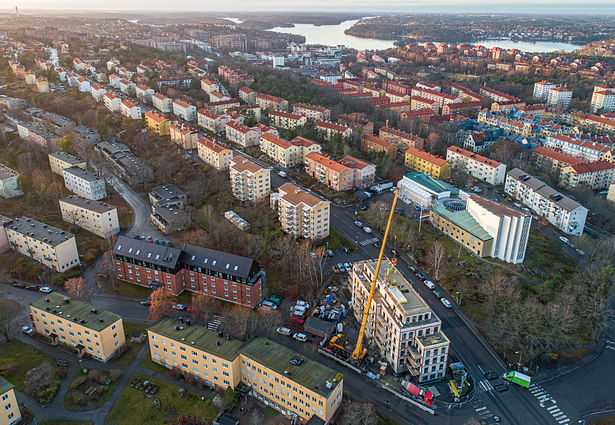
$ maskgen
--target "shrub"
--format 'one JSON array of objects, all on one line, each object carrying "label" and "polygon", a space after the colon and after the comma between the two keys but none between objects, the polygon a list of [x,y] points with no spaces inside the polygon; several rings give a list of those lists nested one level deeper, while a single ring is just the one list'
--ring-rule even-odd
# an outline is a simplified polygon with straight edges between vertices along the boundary
[{"label": "shrub", "polygon": [[121,378],[122,374],[122,371],[118,369],[114,369],[109,372],[109,376],[108,376],[111,381],[114,382]]},{"label": "shrub", "polygon": [[81,376],[72,381],[70,385],[71,390],[72,389],[76,389],[78,388],[88,380],[88,376]]}]

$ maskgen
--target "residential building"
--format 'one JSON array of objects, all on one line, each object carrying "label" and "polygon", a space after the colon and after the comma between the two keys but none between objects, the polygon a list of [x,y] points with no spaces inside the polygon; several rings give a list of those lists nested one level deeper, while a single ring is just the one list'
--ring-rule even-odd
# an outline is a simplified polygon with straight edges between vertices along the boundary
[{"label": "residential building", "polygon": [[230,109],[235,108],[241,106],[239,101],[234,99],[229,100],[225,100],[217,102],[211,102],[205,106],[208,108],[208,109],[218,114],[223,114]]},{"label": "residential building", "polygon": [[134,96],[136,92],[136,86],[134,82],[122,78],[119,82],[119,87],[120,91],[128,96]]},{"label": "residential building", "polygon": [[121,316],[75,299],[69,298],[57,292],[52,292],[30,304],[30,316],[33,322],[33,326],[37,333],[48,338],[55,344],[64,344],[75,348],[78,352],[80,357],[89,356],[102,362],[106,362],[112,359],[123,347],[125,343],[125,333]]},{"label": "residential building", "polygon": [[206,137],[202,137],[197,141],[198,155],[204,162],[218,170],[223,170],[228,168],[232,158],[233,154],[232,150],[228,147],[219,143],[215,140]]},{"label": "residential building", "polygon": [[444,182],[433,178],[422,172],[414,171],[403,176],[397,185],[399,188],[399,197],[404,200],[414,203],[422,209],[426,211],[430,209],[437,201],[459,195],[459,190]]},{"label": "residential building", "polygon": [[256,103],[256,100],[257,92],[245,86],[238,89],[238,97],[243,101],[248,104],[252,104]]},{"label": "residential building", "polygon": [[572,97],[573,91],[564,87],[558,87],[549,90],[546,104],[549,106],[559,106],[563,108],[567,108],[570,104]]},{"label": "residential building", "polygon": [[40,94],[41,93],[48,93],[50,92],[49,85],[47,78],[43,77],[38,77],[37,80],[37,88]]},{"label": "residential building", "polygon": [[454,170],[457,167],[464,171],[473,177],[480,180],[495,186],[504,184],[506,173],[506,165],[456,146],[450,146],[447,151],[446,161],[451,165]]},{"label": "residential building", "polygon": [[588,187],[592,189],[605,189],[615,182],[615,164],[605,161],[596,161],[592,162],[579,163],[568,165],[562,169],[560,176],[560,183],[570,187]]},{"label": "residential building", "polygon": [[459,103],[450,103],[443,106],[441,111],[442,115],[455,116],[464,116],[475,117],[481,108],[481,102],[461,102]]},{"label": "residential building", "polygon": [[353,187],[357,189],[361,189],[374,184],[375,180],[376,168],[375,164],[363,161],[351,156],[346,156],[339,161],[340,164],[353,170]]},{"label": "residential building", "polygon": [[345,166],[334,160],[319,153],[314,152],[307,155],[305,159],[305,171],[320,183],[325,185],[336,191],[344,191],[353,189],[354,181],[354,172],[352,168]]},{"label": "residential building", "polygon": [[149,110],[149,111],[145,113],[145,119],[147,128],[159,136],[166,136],[170,135],[170,121],[165,115],[158,113],[153,110]]},{"label": "residential building", "polygon": [[256,102],[262,110],[267,111],[273,110],[287,112],[289,107],[288,101],[282,98],[277,97],[264,94],[258,94],[256,97]]},{"label": "residential building", "polygon": [[100,178],[90,172],[79,167],[72,167],[63,169],[63,174],[66,188],[70,191],[78,195],[91,200],[99,200],[107,197],[106,188],[106,184],[104,178]]},{"label": "residential building", "polygon": [[106,108],[111,112],[118,112],[120,109],[121,99],[110,92],[106,92],[103,96],[103,101]]},{"label": "residential building", "polygon": [[6,233],[10,248],[17,252],[36,261],[49,268],[61,273],[79,265],[80,263],[75,238],[73,234],[35,220],[25,217],[15,219],[10,223],[5,226]]},{"label": "residential building", "polygon": [[384,139],[371,135],[366,135],[362,136],[361,142],[360,149],[365,152],[385,152],[387,156],[394,160],[397,154],[397,145]]},{"label": "residential building", "polygon": [[22,189],[20,184],[19,179],[20,174],[13,170],[0,163],[0,196],[6,200],[17,197],[22,196],[24,193]]},{"label": "residential building", "polygon": [[291,167],[299,164],[303,162],[302,152],[302,148],[281,138],[269,133],[265,133],[260,136],[260,150],[276,162],[279,166],[286,167]]},{"label": "residential building", "polygon": [[18,400],[17,400],[14,389],[14,385],[4,378],[5,377],[0,376],[0,407],[4,408],[4,412],[0,410],[0,425],[15,425],[21,421],[21,414]]},{"label": "residential building", "polygon": [[[609,201],[614,202],[615,202],[615,183],[612,183],[609,187],[606,199]],[[1,223],[1,218],[0,221]],[[0,251],[1,253],[1,249]]]},{"label": "residential building", "polygon": [[337,135],[339,135],[343,138],[349,138],[352,134],[352,128],[329,122],[319,121],[315,121],[316,129],[320,131],[325,139],[328,140]]},{"label": "residential building", "polygon": [[296,114],[278,111],[269,111],[268,116],[270,125],[273,125],[280,128],[289,129],[293,129],[305,125],[307,120],[304,116]]},{"label": "residential building", "polygon": [[120,112],[123,116],[138,120],[142,119],[142,114],[140,106],[138,104],[127,99],[126,99],[121,102],[120,107]]},{"label": "residential building", "polygon": [[173,108],[173,114],[177,116],[186,121],[192,121],[196,120],[196,107],[193,105],[181,99],[175,99],[172,104]]},{"label": "residential building", "polygon": [[163,288],[176,296],[186,290],[250,307],[258,306],[264,295],[265,281],[265,272],[255,260],[241,256],[188,244],[183,245],[182,249],[153,244],[120,235],[113,251],[117,279],[153,289]]},{"label": "residential building", "polygon": [[217,82],[211,79],[207,78],[203,78],[202,80],[201,78],[201,90],[202,90],[208,94],[208,95],[215,91],[218,91],[219,89]]},{"label": "residential building", "polygon": [[225,123],[226,138],[232,142],[236,143],[244,147],[255,146],[259,144],[259,139],[260,135],[257,131],[236,121],[232,120]]},{"label": "residential building", "polygon": [[305,158],[309,153],[314,152],[321,153],[322,149],[320,144],[306,138],[299,136],[297,136],[289,142],[299,147],[301,159],[300,163],[305,163]]},{"label": "residential building", "polygon": [[153,107],[163,113],[171,113],[173,106],[172,107],[173,102],[172,99],[160,93],[156,93],[152,94],[152,103]]},{"label": "residential building", "polygon": [[521,100],[516,97],[506,93],[484,86],[479,90],[480,95],[484,96],[490,99],[494,102],[518,102]]},{"label": "residential building", "polygon": [[64,152],[55,152],[48,155],[51,171],[56,174],[63,176],[63,170],[67,168],[75,167],[79,167],[86,171],[86,161]]},{"label": "residential building", "polygon": [[138,99],[147,104],[151,104],[152,102],[152,97],[155,92],[154,89],[145,84],[137,84],[135,87],[135,94]]},{"label": "residential building", "polygon": [[179,145],[184,149],[196,149],[199,134],[198,130],[187,125],[182,122],[176,121],[170,124],[169,131],[170,139],[174,142]]},{"label": "residential building", "polygon": [[453,103],[460,103],[462,99],[459,99],[455,96],[440,92],[435,90],[417,87],[414,87],[411,92],[411,102],[415,99],[423,99],[430,102],[436,102],[437,106],[435,110],[436,112],[446,104]]},{"label": "residential building", "polygon": [[79,77],[78,79],[77,77],[77,86],[80,92],[83,93],[89,93],[91,88],[90,85],[90,81],[83,77]]},{"label": "residential building", "polygon": [[188,198],[187,194],[171,183],[170,185],[155,186],[149,194],[149,199],[152,209],[150,216],[151,221],[163,234],[167,235],[177,231],[182,230],[188,226],[190,222],[190,217],[186,209],[188,202]]},{"label": "residential building", "polygon": [[301,237],[312,240],[318,240],[324,238],[329,235],[330,213],[330,202],[319,198],[290,183],[286,183],[278,189],[278,213],[280,222],[282,226],[282,230],[296,238]]},{"label": "residential building", "polygon": [[451,166],[446,160],[439,156],[434,155],[422,150],[414,148],[408,148],[405,153],[405,165],[412,170],[419,171],[437,179],[449,179],[451,175]]},{"label": "residential building", "polygon": [[68,223],[75,224],[80,227],[103,238],[109,238],[120,232],[120,228],[117,207],[104,203],[88,199],[75,195],[71,195],[59,200],[59,205],[63,220]]},{"label": "residential building", "polygon": [[598,85],[594,87],[594,88],[589,109],[590,113],[607,113],[615,111],[615,87],[611,87],[606,85]]},{"label": "residential building", "polygon": [[552,89],[556,88],[558,86],[545,80],[534,83],[533,98],[542,102],[546,102],[548,97],[548,92]]},{"label": "residential building", "polygon": [[224,131],[226,123],[231,120],[230,115],[224,114],[224,115],[216,113],[207,109],[198,109],[197,115],[197,119],[198,125],[214,133],[218,134]]},{"label": "residential building", "polygon": [[615,157],[612,147],[593,142],[592,140],[586,140],[578,139],[563,135],[549,135],[545,140],[543,144],[544,147],[558,150],[566,154],[582,158],[588,161],[592,161],[605,160],[611,162],[615,162]]},{"label": "residential building", "polygon": [[37,122],[21,122],[17,122],[17,129],[20,138],[47,152],[57,152],[59,149],[56,142],[60,138],[55,134],[50,132],[42,125]]},{"label": "residential building", "polygon": [[546,220],[567,234],[581,237],[583,232],[588,212],[588,210],[577,202],[555,190],[540,180],[526,173],[517,167],[507,172],[505,184],[505,193],[517,200],[532,210],[535,214],[546,218]]},{"label": "residential building", "polygon": [[417,96],[413,96],[410,101],[410,111],[433,111],[434,114],[437,114],[439,112],[440,104],[437,100],[432,100]]},{"label": "residential building", "polygon": [[149,165],[134,155],[126,145],[114,142],[100,142],[95,147],[96,152],[111,163],[113,169],[117,172],[121,179],[130,185],[137,186],[145,184],[153,180],[153,170]]},{"label": "residential building", "polygon": [[[421,383],[443,378],[446,373],[450,342],[442,330],[442,322],[389,259],[384,259],[376,280],[376,292],[371,304],[365,333],[366,341],[372,340],[377,347],[381,356],[385,358],[394,373],[399,374],[407,371]],[[364,260],[354,264],[350,277],[351,296],[354,316],[358,323],[362,320],[376,267],[377,260]]]},{"label": "residential building", "polygon": [[167,185],[156,186],[151,191],[148,198],[150,203],[153,207],[174,207],[180,209],[186,208],[188,204],[188,195],[180,189],[175,184],[171,184]]},{"label": "residential building", "polygon": [[404,150],[410,147],[418,149],[423,149],[424,139],[420,137],[413,134],[409,133],[389,127],[382,127],[379,131],[379,138],[395,144],[400,149]]},{"label": "residential building", "polygon": [[257,104],[245,104],[247,105],[242,105],[225,108],[225,114],[239,115],[243,117],[247,117],[253,114],[253,118],[258,122],[260,122],[262,118],[261,109]]},{"label": "residential building", "polygon": [[293,113],[301,115],[305,117],[309,120],[316,121],[330,121],[331,117],[331,113],[329,109],[321,106],[312,105],[300,103],[294,103],[293,106]]},{"label": "residential building", "polygon": [[10,248],[9,242],[7,237],[7,233],[5,227],[13,221],[10,218],[0,215],[0,253],[2,253],[6,251]]},{"label": "residential building", "polygon": [[547,173],[560,176],[562,170],[570,165],[572,165],[584,162],[584,159],[561,152],[551,148],[547,148],[542,146],[537,146],[532,152],[532,156],[538,168]]},{"label": "residential building", "polygon": [[229,168],[232,192],[235,198],[241,201],[247,201],[256,202],[266,198],[270,195],[271,189],[270,174],[272,170],[262,167],[254,162],[242,156],[236,156],[231,160]]},{"label": "residential building", "polygon": [[71,130],[71,134],[73,137],[73,141],[76,149],[80,151],[85,151],[86,147],[92,146],[101,141],[101,137],[99,132],[95,129],[87,126],[76,126]]}]

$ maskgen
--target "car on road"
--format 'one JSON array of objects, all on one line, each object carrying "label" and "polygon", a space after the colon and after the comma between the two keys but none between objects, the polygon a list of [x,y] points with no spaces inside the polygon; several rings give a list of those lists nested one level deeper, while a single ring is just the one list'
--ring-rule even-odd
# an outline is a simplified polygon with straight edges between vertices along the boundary
[{"label": "car on road", "polygon": [[44,286],[39,289],[40,292],[47,294],[51,293],[54,290],[48,286]]},{"label": "car on road", "polygon": [[560,236],[559,237],[560,241],[565,244],[568,245],[570,243],[568,239],[566,237]]},{"label": "car on road", "polygon": [[285,178],[287,177],[287,173],[284,171],[281,170],[277,171],[277,174],[281,177]]},{"label": "car on road", "polygon": [[278,327],[276,330],[276,332],[282,335],[286,336],[290,336],[292,332],[291,329],[284,327]]},{"label": "car on road", "polygon": [[370,234],[372,233],[372,229],[369,227],[365,226],[364,228],[363,226],[363,230],[367,233]]},{"label": "car on road", "polygon": [[351,267],[349,263],[344,263],[344,268],[346,272],[350,272],[351,271]]},{"label": "car on road", "polygon": [[452,304],[450,302],[447,298],[441,298],[440,300],[443,305],[447,308],[452,308]]},{"label": "car on road", "polygon": [[426,280],[425,275],[421,274],[423,273],[417,272],[416,274],[419,279],[423,281],[425,281]]},{"label": "car on road", "polygon": [[508,385],[504,383],[502,383],[494,386],[495,390],[499,392],[504,392],[508,390]]},{"label": "car on road", "polygon": [[361,221],[358,220],[354,222],[355,225],[361,228],[365,226],[364,225]]},{"label": "car on road", "polygon": [[487,372],[484,373],[485,377],[489,380],[493,380],[498,378],[499,376],[499,375],[491,370]]},{"label": "car on road", "polygon": [[337,269],[338,268],[340,272],[344,272],[345,270],[345,268],[343,264],[342,263],[338,263],[337,265]]},{"label": "car on road", "polygon": [[413,266],[412,265],[408,265],[409,270],[410,270],[415,273],[416,273],[417,269]]},{"label": "car on road", "polygon": [[399,252],[395,249],[393,248],[392,247],[391,252],[393,255],[393,256],[397,257],[399,256]]},{"label": "car on road", "polygon": [[26,284],[22,282],[13,281],[12,284],[14,287],[21,288],[26,288]]},{"label": "car on road", "polygon": [[40,287],[39,286],[34,284],[29,284],[31,285],[26,285],[25,289],[34,291],[38,291]]},{"label": "car on road", "polygon": [[179,311],[185,311],[187,308],[187,306],[182,304],[173,304],[172,307],[172,309],[175,309]]},{"label": "car on road", "polygon": [[444,295],[437,290],[433,289],[435,290],[432,290],[432,291],[436,297],[440,299],[445,297],[444,296]]},{"label": "car on road", "polygon": [[22,332],[25,334],[30,336],[33,335],[34,331],[30,326],[26,325],[22,327]]},{"label": "car on road", "polygon": [[306,335],[302,333],[297,333],[293,334],[292,338],[298,341],[302,342],[306,342],[307,340],[307,335]]},{"label": "car on road", "polygon": [[435,284],[430,280],[425,280],[424,283],[429,289],[434,290],[435,288]]},{"label": "car on road", "polygon": [[151,305],[151,301],[149,300],[143,300],[145,301],[141,301],[140,304],[144,306],[149,306]]}]

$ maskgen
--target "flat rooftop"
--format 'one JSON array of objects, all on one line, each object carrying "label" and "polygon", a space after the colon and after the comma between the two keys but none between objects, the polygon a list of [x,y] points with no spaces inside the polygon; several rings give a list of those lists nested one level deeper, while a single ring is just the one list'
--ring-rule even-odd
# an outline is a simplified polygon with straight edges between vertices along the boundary
[{"label": "flat rooftop", "polygon": [[48,156],[51,158],[55,158],[62,161],[66,162],[72,165],[75,165],[80,164],[85,162],[85,160],[83,160],[73,155],[63,152],[57,152],[55,153],[50,153]]},{"label": "flat rooftop", "polygon": [[17,176],[19,175],[19,173],[8,167],[0,163],[0,180],[2,180]]},{"label": "flat rooftop", "polygon": [[[327,398],[335,389],[342,379],[342,374],[302,355],[288,348],[263,337],[257,337],[239,350],[241,354],[253,360],[299,384]],[[304,360],[302,364],[298,366],[290,364],[290,360],[294,357],[299,357]],[[331,388],[327,388],[327,381],[331,383]]]},{"label": "flat rooftop", "polygon": [[460,190],[440,180],[435,179],[429,176],[422,172],[415,171],[405,175],[404,178],[409,180],[419,185],[424,187],[428,190],[434,193],[441,193],[446,191],[450,191],[451,195],[458,195]]},{"label": "flat rooftop", "polygon": [[0,395],[5,393],[14,388],[14,385],[3,377],[1,375],[0,378]]},{"label": "flat rooftop", "polygon": [[77,195],[71,195],[64,198],[60,199],[60,202],[66,203],[73,206],[81,208],[98,213],[105,213],[109,211],[117,209],[115,206],[104,203],[97,201],[84,198]]},{"label": "flat rooftop", "polygon": [[[153,332],[171,339],[187,344],[211,354],[231,361],[237,357],[239,349],[245,344],[243,341],[233,338],[228,340],[224,337],[220,337],[217,332],[212,331],[202,326],[194,325],[189,326],[185,320],[183,324],[177,319],[167,318],[159,322],[148,328],[148,331]],[[217,346],[216,342],[220,343]]]},{"label": "flat rooftop", "polygon": [[418,341],[425,347],[429,347],[439,345],[444,343],[448,344],[450,342],[443,332],[439,331],[438,333],[427,335],[417,337]]},{"label": "flat rooftop", "polygon": [[69,298],[56,292],[52,292],[31,303],[30,305],[40,310],[48,312],[73,323],[77,323],[83,326],[98,332],[113,324],[122,317],[111,312],[97,308],[90,304],[77,300]]},{"label": "flat rooftop", "polygon": [[436,213],[484,242],[493,239],[493,238],[474,218],[467,210],[457,211],[453,211],[449,210],[440,204],[435,205],[437,206],[432,207],[432,211]]},{"label": "flat rooftop", "polygon": [[97,181],[101,179],[91,172],[83,169],[79,167],[73,166],[75,167],[66,168],[62,171],[65,173],[70,174],[87,181],[89,182],[93,182]]},{"label": "flat rooftop", "polygon": [[23,216],[23,217],[14,219],[12,223],[6,225],[6,228],[13,230],[23,235],[26,235],[45,243],[56,246],[74,237],[73,234],[30,218]]}]

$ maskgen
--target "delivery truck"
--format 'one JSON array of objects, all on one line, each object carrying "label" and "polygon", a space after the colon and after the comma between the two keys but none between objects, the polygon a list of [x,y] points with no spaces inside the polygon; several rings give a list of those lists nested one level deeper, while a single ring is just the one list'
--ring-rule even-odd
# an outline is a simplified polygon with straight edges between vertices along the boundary
[{"label": "delivery truck", "polygon": [[529,388],[531,381],[531,377],[527,375],[517,371],[510,371],[501,376],[504,380],[518,385],[525,388]]}]

